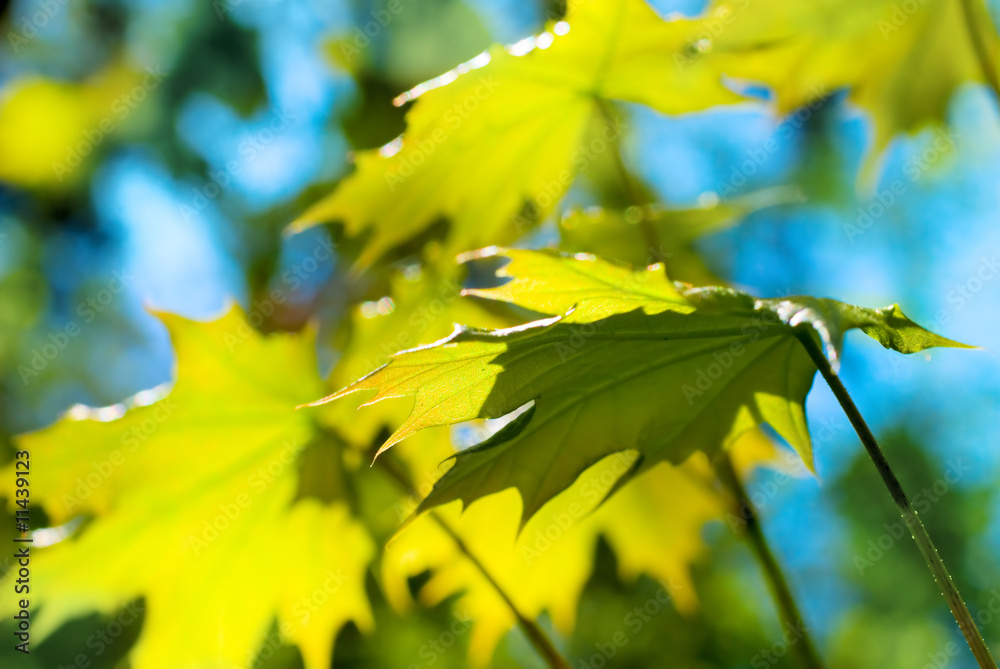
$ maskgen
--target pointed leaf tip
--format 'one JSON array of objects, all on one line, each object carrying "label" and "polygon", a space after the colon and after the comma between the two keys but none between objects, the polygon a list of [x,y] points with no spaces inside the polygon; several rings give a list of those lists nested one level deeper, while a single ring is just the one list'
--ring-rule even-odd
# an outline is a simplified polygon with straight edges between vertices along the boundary
[{"label": "pointed leaf tip", "polygon": [[659,274],[647,275],[602,260],[526,250],[490,249],[490,253],[512,258],[504,271],[514,279],[498,288],[466,292],[504,301],[552,316],[521,325],[491,330],[461,328],[444,340],[394,355],[386,365],[364,378],[363,387],[377,391],[371,403],[390,397],[413,396],[414,409],[379,452],[425,428],[507,415],[532,401],[532,407],[486,441],[454,455],[455,464],[436,483],[421,505],[425,509],[459,499],[466,503],[514,487],[523,501],[523,522],[576,480],[586,468],[613,452],[631,449],[643,456],[637,474],[661,462],[682,463],[696,450],[711,455],[733,443],[746,431],[767,423],[798,452],[807,470],[816,475],[804,404],[817,370],[812,359],[796,338],[807,334],[822,346],[823,355],[836,366],[846,331],[858,327],[890,349],[912,352],[933,346],[965,346],[931,333],[904,316],[897,306],[871,309],[809,296],[758,299],[746,293],[723,287],[684,288]]},{"label": "pointed leaf tip", "polygon": [[929,348],[938,347],[972,349],[977,347],[946,338],[931,331],[918,324],[905,315],[899,305],[895,303],[887,307],[872,310],[868,310],[872,316],[868,321],[856,323],[858,328],[887,348],[906,354],[915,353]]}]

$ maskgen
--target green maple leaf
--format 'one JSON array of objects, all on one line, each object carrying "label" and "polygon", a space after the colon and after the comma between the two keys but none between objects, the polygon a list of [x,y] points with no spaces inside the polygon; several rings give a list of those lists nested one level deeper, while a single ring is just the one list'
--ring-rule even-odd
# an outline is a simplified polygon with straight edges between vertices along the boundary
[{"label": "green maple leaf", "polygon": [[480,418],[497,418],[531,406],[490,439],[455,456],[454,463],[421,504],[423,509],[461,498],[466,503],[513,486],[521,493],[524,518],[528,518],[590,466],[614,452],[635,451],[641,456],[627,477],[662,461],[680,463],[698,450],[713,455],[759,424],[770,424],[812,468],[811,445],[803,406],[816,370],[797,337],[801,331],[819,339],[835,365],[845,331],[858,327],[887,347],[907,354],[935,346],[964,346],[923,329],[903,315],[898,306],[871,310],[827,299],[796,297],[762,300],[732,289],[691,287],[670,282],[657,266],[634,272],[587,256],[564,257],[543,252],[490,249],[480,255],[501,255],[512,260],[499,275],[515,279],[495,289],[465,291],[471,295],[510,302],[539,313],[556,315],[513,328],[491,331],[460,328],[447,339],[393,356],[388,364],[321,402],[359,391],[375,391],[369,404],[393,397],[413,397],[413,410],[379,452],[422,429]]},{"label": "green maple leaf", "polygon": [[[40,607],[32,630],[41,639],[67,620],[94,610],[110,613],[138,597],[145,598],[145,622],[128,660],[137,669],[192,667],[223,669],[256,665],[257,653],[270,653],[279,642],[299,645],[307,669],[326,669],[337,631],[350,620],[366,631],[373,624],[363,580],[376,549],[373,541],[342,498],[326,503],[302,493],[299,478],[300,457],[311,447],[330,448],[313,419],[291,409],[321,389],[311,338],[295,335],[259,336],[236,309],[219,320],[203,324],[164,314],[177,354],[179,378],[168,394],[145,391],[128,405],[99,409],[78,408],[49,428],[16,438],[16,448],[30,453],[33,504],[41,505],[55,524],[77,517],[91,518],[75,535],[46,549],[32,549],[32,565],[38,577],[32,584],[32,605]],[[10,572],[2,586],[10,589],[17,572]],[[272,624],[278,625],[277,637],[266,638]],[[3,471],[13,477],[13,465]]]},{"label": "green maple leaf", "polygon": [[[974,1],[967,4],[979,15],[970,19],[964,15],[963,1],[937,0],[903,3],[892,0],[818,0],[800,3],[783,0],[718,0],[705,12],[700,49],[690,51],[689,63],[703,59],[718,60],[727,74],[768,84],[775,90],[779,111],[786,113],[847,87],[851,100],[872,114],[875,128],[874,144],[876,156],[897,132],[915,132],[925,125],[941,123],[952,95],[964,83],[989,81],[983,67],[994,68],[1000,53],[1000,42],[983,5]],[[977,53],[976,40],[982,45],[983,57]]]},{"label": "green maple leaf", "polygon": [[[364,267],[444,219],[451,221],[443,256],[491,243],[509,243],[555,208],[577,176],[618,140],[625,128],[609,122],[607,102],[635,102],[669,114],[687,113],[744,100],[725,85],[726,78],[765,84],[773,88],[779,113],[788,113],[847,87],[852,100],[874,115],[876,155],[898,131],[912,132],[943,119],[952,93],[964,83],[985,80],[984,62],[995,62],[1000,52],[997,37],[984,20],[970,28],[959,2],[930,0],[904,12],[896,1],[790,3],[783,0],[719,0],[699,19],[662,19],[642,0],[591,0],[570,5],[565,21],[550,25],[544,34],[511,48],[497,46],[460,67],[397,98],[399,104],[414,101],[403,136],[383,148],[358,153],[355,172],[296,221],[295,228],[331,221],[342,221],[349,236],[367,235],[358,263]],[[948,151],[955,140],[949,135],[937,140],[939,151]],[[969,31],[973,30],[985,56],[978,55]]]},{"label": "green maple leaf", "polygon": [[[372,234],[358,262],[369,264],[388,250],[417,235],[443,216],[453,222],[445,247],[451,254],[517,238],[529,220],[542,219],[566,192],[577,174],[613,144],[624,128],[606,124],[605,101],[625,101],[648,105],[665,113],[684,113],[741,100],[723,85],[722,73],[711,60],[679,69],[675,60],[688,49],[698,21],[663,21],[643,0],[571,2],[565,21],[549,26],[549,31],[533,41],[536,47],[523,55],[519,44],[510,49],[498,46],[465,65],[400,97],[400,102],[418,99],[407,115],[407,130],[394,144],[357,155],[357,168],[333,193],[299,217],[296,227],[329,221],[342,221],[351,237],[371,229]],[[532,216],[521,217],[527,203]]]},{"label": "green maple leaf", "polygon": [[[662,463],[639,476],[604,504],[602,500],[620,473],[627,470],[635,458],[630,454],[612,454],[587,470],[520,528],[521,505],[514,490],[491,496],[464,510],[456,503],[436,510],[438,518],[444,518],[523,614],[536,620],[546,612],[556,629],[569,637],[575,624],[580,597],[593,572],[597,541],[603,536],[614,552],[620,577],[627,583],[644,574],[656,579],[666,587],[677,609],[692,614],[699,606],[691,566],[707,552],[703,532],[706,523],[740,511],[725,489],[712,484],[713,476],[708,458],[693,458],[678,468]],[[515,622],[510,609],[480,572],[471,566],[430,514],[422,514],[400,531],[383,553],[382,586],[388,598],[402,611],[407,610],[413,591],[411,577],[432,573],[417,595],[431,605],[456,597],[456,605],[468,610],[475,621],[468,645],[473,666],[487,666],[496,646]],[[411,480],[434,481],[440,476],[439,462],[455,452],[450,444],[434,437],[436,430],[426,430],[396,446],[391,455],[412,470]],[[742,472],[764,463],[777,463],[776,444],[759,431],[751,431],[734,446],[733,456]]]}]

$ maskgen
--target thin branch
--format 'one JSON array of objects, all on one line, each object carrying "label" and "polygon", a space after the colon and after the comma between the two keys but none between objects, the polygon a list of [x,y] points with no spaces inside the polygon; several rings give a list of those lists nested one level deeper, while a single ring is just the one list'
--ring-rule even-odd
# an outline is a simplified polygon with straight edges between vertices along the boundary
[{"label": "thin branch", "polygon": [[758,519],[758,512],[751,501],[733,465],[730,455],[724,452],[718,457],[716,469],[721,478],[746,511],[742,514],[745,524],[745,533],[765,572],[783,623],[789,626],[802,636],[794,646],[803,666],[812,669],[819,669],[823,666],[804,619],[799,610],[787,581],[767,542]]},{"label": "thin branch", "polygon": [[[799,652],[807,669],[819,669],[823,666],[808,634],[805,622],[796,605],[787,581],[756,519],[756,509],[751,508],[754,516],[747,520],[747,536],[751,547],[767,578],[783,621],[790,621],[802,634]],[[645,214],[640,221],[643,236],[650,250],[663,265],[663,271],[670,280],[670,269],[659,236],[651,220]],[[614,147],[614,159],[618,175],[634,205],[646,204],[642,190],[629,173],[618,147]],[[729,484],[736,498],[750,504],[728,455],[724,454],[722,458],[723,465],[721,474],[725,475],[727,467],[732,476]],[[610,126],[615,122],[612,108],[606,101],[598,99],[597,103],[605,122]]]},{"label": "thin branch", "polygon": [[[977,0],[960,0],[967,30],[986,82],[991,87],[1000,104],[1000,77],[997,70],[996,64],[990,56],[990,51],[984,39],[982,30],[977,24],[981,21],[985,21],[992,35],[996,33],[985,6],[980,6],[977,13]],[[982,12],[986,13],[985,18],[977,15]]]},{"label": "thin branch", "polygon": [[[648,204],[644,191],[636,182],[624,163],[619,146],[613,146],[612,151],[612,158],[626,194],[633,205],[641,207]],[[639,220],[640,229],[647,247],[647,254],[662,264],[669,280],[669,267],[667,261],[667,256],[652,220],[644,211]],[[615,116],[614,111],[608,101],[598,98],[597,104],[606,125],[611,129],[619,124]]]},{"label": "thin branch", "polygon": [[[458,548],[490,584],[507,605],[530,642],[551,669],[570,669],[569,663],[561,655],[543,629],[533,620],[522,614],[514,602],[485,566],[471,550],[461,537],[439,513],[429,510],[428,514],[454,542]],[[406,478],[385,455],[375,461],[398,485],[410,493],[416,495]]]},{"label": "thin branch", "polygon": [[451,537],[458,547],[482,574],[505,602],[516,618],[518,623],[532,644],[539,653],[553,669],[569,669],[569,664],[561,655],[552,642],[538,624],[521,613],[515,604],[487,569],[471,551],[460,536],[437,512],[431,511],[430,514],[434,521]]},{"label": "thin branch", "polygon": [[888,462],[881,448],[849,394],[810,332],[806,330],[798,330],[798,337],[836,397],[874,463],[893,500],[943,594],[974,656],[982,669],[997,669],[997,665],[990,652],[951,576],[918,515]]},{"label": "thin branch", "polygon": [[[748,541],[768,580],[782,619],[794,625],[803,634],[798,649],[806,669],[821,669],[822,665],[803,619],[795,602],[782,571],[771,550],[756,518],[756,511],[747,497],[727,453],[722,455],[722,475],[730,474],[728,484],[736,497],[746,503],[752,512],[746,526]],[[640,221],[644,238],[650,250],[662,264],[669,281],[670,275],[665,253],[657,231],[648,217],[644,215]],[[625,165],[619,149],[614,147],[614,160],[621,180],[634,204],[639,205],[645,204],[645,199],[641,189],[634,180]],[[598,99],[598,104],[605,121],[610,126],[615,122],[612,109],[606,101]]]}]

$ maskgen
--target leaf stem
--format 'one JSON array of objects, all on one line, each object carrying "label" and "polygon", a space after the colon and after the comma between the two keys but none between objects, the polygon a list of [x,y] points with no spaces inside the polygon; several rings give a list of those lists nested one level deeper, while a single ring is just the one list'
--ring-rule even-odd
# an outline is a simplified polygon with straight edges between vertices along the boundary
[{"label": "leaf stem", "polygon": [[[737,499],[744,501],[752,513],[747,522],[747,535],[749,543],[769,582],[782,618],[801,631],[802,637],[798,646],[805,666],[809,669],[821,669],[822,665],[780,566],[776,561],[756,518],[756,512],[748,498],[727,454],[722,459],[723,475],[727,471],[731,474],[729,483]],[[666,254],[658,233],[650,218],[643,214],[640,223],[648,254],[661,263],[666,276],[670,281],[670,270]],[[627,194],[635,206],[647,204],[644,194],[626,167],[618,145],[613,150],[613,160]],[[597,103],[606,124],[611,128],[615,125],[614,110],[607,101],[598,98]],[[719,336],[717,331],[714,336]]]},{"label": "leaf stem", "polygon": [[836,397],[874,463],[880,475],[946,600],[959,627],[979,665],[983,669],[997,669],[997,665],[990,652],[951,576],[923,524],[887,460],[884,453],[843,384],[809,331],[801,329],[796,334]]},{"label": "leaf stem", "polygon": [[[522,614],[514,602],[485,566],[471,550],[454,528],[436,511],[427,512],[436,524],[450,537],[457,547],[489,583],[503,600],[514,616],[518,624],[532,645],[551,669],[570,669],[569,663],[559,652],[552,641],[535,621]],[[394,481],[411,494],[418,496],[409,484],[406,477],[384,456],[375,461]]]},{"label": "leaf stem", "polygon": [[[612,159],[614,163],[626,195],[634,206],[641,207],[649,203],[643,188],[636,181],[625,165],[621,152],[620,137],[616,141],[616,145],[612,147]],[[639,220],[640,229],[647,247],[647,256],[652,258],[661,263],[669,275],[667,260],[667,254],[662,247],[661,241],[654,225],[649,216],[644,211]],[[615,111],[609,102],[601,98],[596,98],[596,103],[606,126],[610,129],[622,126],[622,122],[615,117]]]},{"label": "leaf stem", "polygon": [[744,507],[742,517],[745,523],[745,534],[765,573],[779,610],[779,615],[784,625],[789,627],[801,637],[795,646],[803,667],[810,669],[819,669],[823,666],[804,619],[797,605],[781,568],[769,546],[758,519],[758,512],[748,495],[728,453],[723,452],[717,460],[717,470],[723,482],[728,486],[738,502]]},{"label": "leaf stem", "polygon": [[552,642],[537,623],[524,615],[520,611],[505,591],[481,562],[471,551],[455,530],[435,510],[429,513],[434,520],[452,539],[458,547],[481,573],[501,597],[514,615],[518,623],[536,650],[545,660],[549,667],[553,669],[570,669],[570,665],[561,655]]},{"label": "leaf stem", "polygon": [[[977,24],[980,19],[977,15],[976,0],[961,0],[962,9],[968,33],[985,79],[1000,102],[1000,77],[997,70],[996,65],[990,56],[988,47],[983,38],[983,34]],[[993,28],[991,19],[987,14],[986,21],[992,34]]]}]

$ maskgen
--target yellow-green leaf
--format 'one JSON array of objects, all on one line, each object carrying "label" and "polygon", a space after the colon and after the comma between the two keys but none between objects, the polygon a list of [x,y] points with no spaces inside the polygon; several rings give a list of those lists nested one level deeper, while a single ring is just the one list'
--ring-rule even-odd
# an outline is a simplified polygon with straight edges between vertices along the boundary
[{"label": "yellow-green leaf", "polygon": [[350,620],[364,630],[373,624],[364,588],[364,574],[375,553],[373,542],[342,501],[325,504],[313,498],[297,498],[300,453],[307,447],[326,447],[312,417],[293,409],[320,389],[311,337],[284,335],[263,338],[252,330],[241,313],[235,309],[219,320],[203,324],[164,314],[177,354],[177,381],[169,393],[142,392],[130,405],[91,410],[78,407],[52,427],[17,438],[17,448],[30,452],[33,498],[57,524],[80,514],[93,518],[73,537],[33,553],[32,602],[40,607],[34,630],[41,638],[66,620],[94,609],[107,613],[136,598],[145,598],[145,622],[129,660],[136,669],[195,667],[226,669],[251,665],[271,625],[277,622],[280,639],[299,646],[308,669],[326,669],[337,630]]},{"label": "yellow-green leaf", "polygon": [[[671,600],[678,609],[688,614],[699,606],[691,574],[691,565],[704,554],[703,528],[706,522],[724,519],[737,505],[715,481],[707,458],[698,454],[677,468],[661,462],[601,505],[620,477],[634,462],[635,452],[612,454],[583,473],[572,485],[549,502],[523,528],[519,528],[520,502],[513,489],[478,501],[463,512],[457,503],[438,509],[442,519],[460,537],[522,614],[535,619],[547,612],[556,628],[567,637],[574,628],[579,598],[592,573],[598,539],[603,535],[614,550],[622,579],[630,582],[642,574],[657,579],[664,587],[663,601]],[[425,514],[414,519],[387,547],[382,557],[382,586],[394,607],[405,612],[410,606],[410,579],[430,570],[431,576],[418,593],[422,602],[430,606],[457,595],[454,607],[474,620],[469,653],[476,666],[487,666],[500,639],[517,623],[509,607],[434,518]],[[406,463],[412,480],[435,480],[440,474],[438,463],[452,450],[438,430],[427,430],[393,451]],[[776,460],[774,444],[758,431],[751,431],[734,446],[743,470]]]},{"label": "yellow-green leaf", "polygon": [[374,391],[369,404],[393,397],[414,397],[413,412],[383,446],[381,451],[422,429],[480,418],[498,418],[519,409],[524,411],[490,439],[456,455],[455,462],[422,503],[425,508],[458,499],[468,502],[515,486],[521,494],[524,518],[529,518],[591,465],[614,453],[632,449],[642,456],[636,472],[662,461],[680,463],[697,450],[713,455],[764,422],[776,430],[812,468],[811,446],[803,406],[816,370],[797,337],[802,333],[818,338],[835,364],[845,331],[860,327],[886,346],[907,353],[933,346],[963,346],[922,329],[895,307],[868,310],[827,299],[796,297],[761,300],[732,289],[692,288],[670,282],[655,268],[631,272],[589,256],[564,257],[542,252],[493,250],[512,260],[503,272],[516,278],[496,289],[469,291],[556,316],[493,332],[459,328],[451,338],[395,355],[388,364],[323,401],[360,391]]},{"label": "yellow-green leaf", "polygon": [[918,130],[924,125],[943,121],[952,93],[964,83],[984,81],[983,62],[979,59],[973,39],[981,39],[987,60],[995,64],[1000,56],[997,34],[980,2],[968,2],[981,14],[967,23],[962,2],[950,0],[925,0],[904,3],[893,0],[817,0],[809,2],[725,0],[714,3],[705,17],[703,31],[704,49],[693,51],[690,62],[718,60],[727,74],[773,85],[781,112],[788,112],[842,88],[850,88],[850,98],[874,117],[876,154],[897,132]]},{"label": "yellow-green leaf", "polygon": [[541,36],[507,49],[498,46],[461,67],[400,97],[401,102],[419,98],[407,115],[407,130],[399,140],[381,149],[358,154],[356,171],[299,219],[297,226],[333,220],[343,221],[350,236],[371,228],[373,234],[359,262],[367,264],[444,216],[452,223],[446,247],[451,254],[491,243],[509,242],[523,231],[522,209],[528,202],[536,215],[545,215],[564,194],[578,173],[620,136],[623,128],[606,125],[601,101],[616,100],[645,104],[666,113],[682,113],[736,101],[740,98],[723,86],[721,73],[710,60],[679,69],[675,60],[687,49],[697,21],[663,21],[643,0],[595,0],[571,4],[566,20],[550,26]]}]

